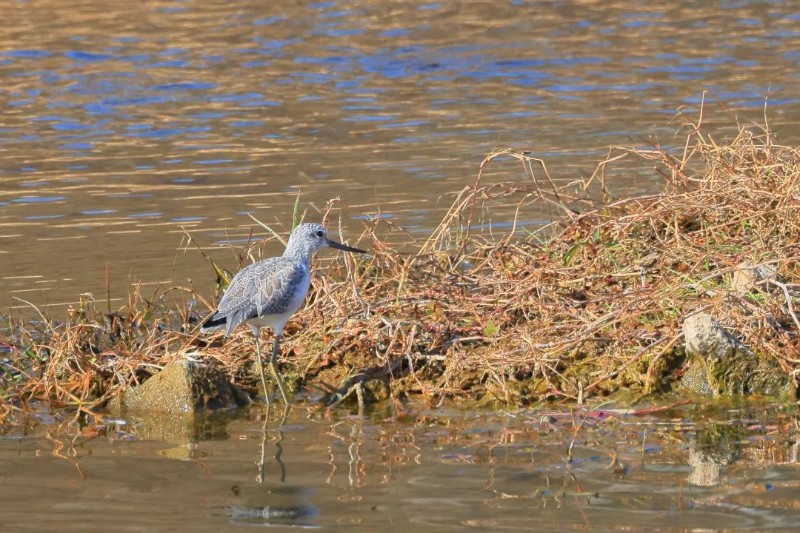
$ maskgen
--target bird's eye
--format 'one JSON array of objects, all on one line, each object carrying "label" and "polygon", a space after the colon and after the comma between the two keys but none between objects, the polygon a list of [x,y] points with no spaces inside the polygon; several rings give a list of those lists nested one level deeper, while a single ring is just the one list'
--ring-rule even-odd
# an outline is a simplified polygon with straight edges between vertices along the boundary
[{"label": "bird's eye", "polygon": [[322,230],[318,230],[316,233],[316,236],[321,238],[322,237],[324,236],[324,232]]}]

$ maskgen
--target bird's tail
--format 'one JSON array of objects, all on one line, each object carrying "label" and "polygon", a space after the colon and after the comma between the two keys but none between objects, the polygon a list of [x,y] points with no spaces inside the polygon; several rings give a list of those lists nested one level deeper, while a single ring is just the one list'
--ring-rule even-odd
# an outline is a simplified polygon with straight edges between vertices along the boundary
[{"label": "bird's tail", "polygon": [[218,329],[218,328],[226,326],[227,322],[227,318],[225,316],[221,316],[219,313],[215,313],[205,320],[201,325],[201,331],[205,332]]}]

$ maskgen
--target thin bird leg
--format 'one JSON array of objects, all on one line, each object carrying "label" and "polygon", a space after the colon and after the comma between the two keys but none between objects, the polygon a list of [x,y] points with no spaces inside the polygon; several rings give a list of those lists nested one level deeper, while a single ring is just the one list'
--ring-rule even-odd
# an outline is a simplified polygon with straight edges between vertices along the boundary
[{"label": "thin bird leg", "polygon": [[270,361],[270,366],[275,378],[286,408],[288,409],[289,403],[282,378],[278,372],[276,365],[277,356],[278,354],[281,336],[280,334],[276,334],[275,337],[272,353]]},{"label": "thin bird leg", "polygon": [[264,367],[261,355],[259,337],[259,329],[253,325],[251,328],[254,334],[256,350],[257,364],[260,374],[263,389],[266,401],[268,408],[270,405],[270,397],[265,376]]}]

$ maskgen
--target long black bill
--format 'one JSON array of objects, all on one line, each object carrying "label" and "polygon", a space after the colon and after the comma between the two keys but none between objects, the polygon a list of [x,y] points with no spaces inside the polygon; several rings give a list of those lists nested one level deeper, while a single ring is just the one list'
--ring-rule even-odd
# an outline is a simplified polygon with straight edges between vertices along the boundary
[{"label": "long black bill", "polygon": [[364,250],[363,250],[345,245],[327,238],[327,243],[330,247],[341,250],[350,252],[359,253],[368,253]]}]

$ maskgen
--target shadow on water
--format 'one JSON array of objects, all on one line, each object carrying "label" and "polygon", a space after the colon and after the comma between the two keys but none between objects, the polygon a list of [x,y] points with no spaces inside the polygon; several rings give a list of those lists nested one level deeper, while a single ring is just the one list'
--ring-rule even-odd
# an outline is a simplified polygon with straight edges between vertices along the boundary
[{"label": "shadow on water", "polygon": [[665,409],[600,409],[516,411],[506,413],[414,407],[400,414],[374,411],[362,417],[345,410],[327,410],[297,406],[290,412],[265,412],[265,407],[194,420],[180,419],[130,418],[79,427],[46,414],[32,417],[30,425],[0,437],[0,509],[4,526],[14,530],[98,530],[108,526],[198,529],[217,529],[227,524],[310,528],[344,526],[403,531],[412,526],[443,530],[469,526],[488,529],[530,530],[632,528],[686,531],[702,528],[760,529],[794,527],[800,517],[795,501],[800,497],[798,475],[799,417],[795,407],[750,406],[708,409],[684,403]]}]

